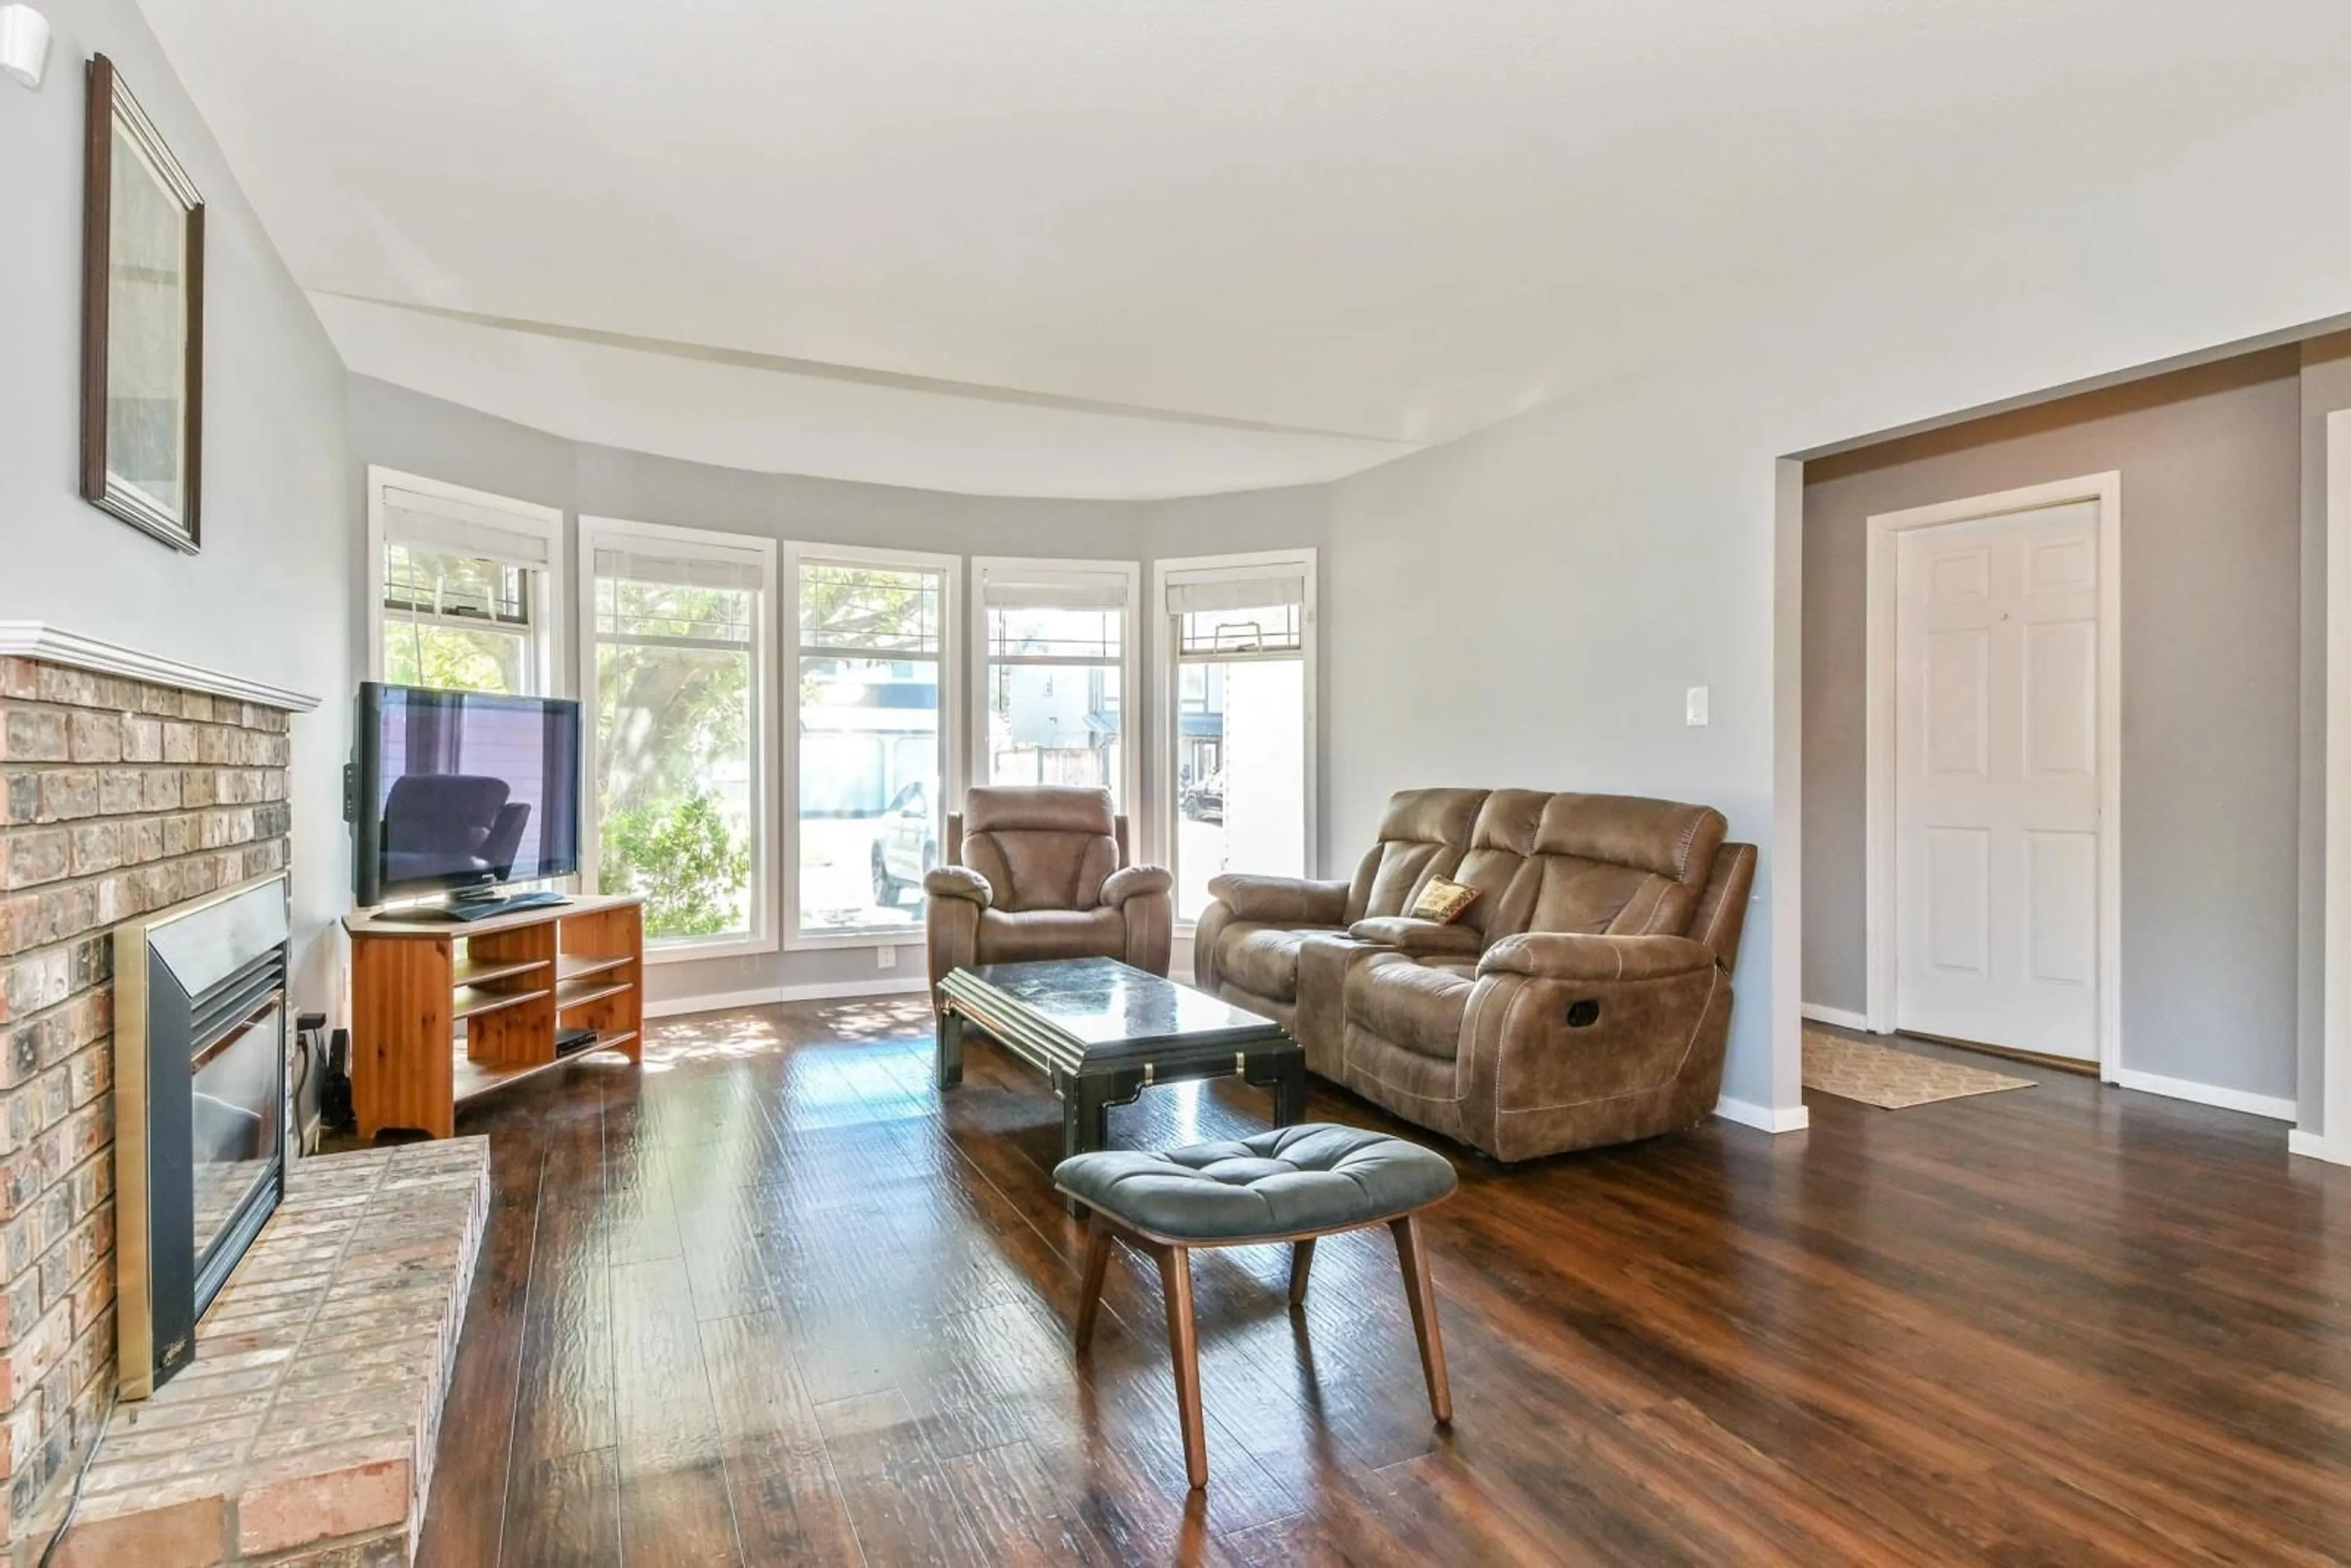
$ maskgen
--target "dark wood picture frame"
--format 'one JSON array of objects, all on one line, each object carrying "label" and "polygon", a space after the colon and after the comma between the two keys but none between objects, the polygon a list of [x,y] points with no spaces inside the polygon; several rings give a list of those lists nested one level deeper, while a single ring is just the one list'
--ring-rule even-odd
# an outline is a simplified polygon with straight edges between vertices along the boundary
[{"label": "dark wood picture frame", "polygon": [[[80,488],[85,500],[179,549],[194,554],[200,548],[204,205],[199,193],[105,55],[92,56],[87,72]],[[179,437],[172,496],[160,496],[117,470],[110,450],[110,386],[115,327],[112,292],[116,283],[115,142],[118,130],[137,147],[161,193],[182,211],[183,247],[180,283],[183,351],[177,371]],[[166,379],[173,374],[168,357],[149,368]]]}]

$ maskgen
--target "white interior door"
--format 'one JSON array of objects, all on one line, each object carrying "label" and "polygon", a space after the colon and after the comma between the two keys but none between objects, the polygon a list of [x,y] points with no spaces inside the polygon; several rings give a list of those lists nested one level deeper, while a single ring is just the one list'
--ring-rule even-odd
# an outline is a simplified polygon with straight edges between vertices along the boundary
[{"label": "white interior door", "polygon": [[1896,656],[1896,1024],[1900,1029],[2081,1060],[2098,1060],[2101,777],[2099,704],[2100,559],[2099,502],[2077,501],[1903,532],[1897,545]]}]

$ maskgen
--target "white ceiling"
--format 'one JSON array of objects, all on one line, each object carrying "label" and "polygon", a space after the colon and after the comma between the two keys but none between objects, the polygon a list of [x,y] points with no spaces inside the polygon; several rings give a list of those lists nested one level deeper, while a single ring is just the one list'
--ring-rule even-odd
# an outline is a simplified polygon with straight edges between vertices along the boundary
[{"label": "white ceiling", "polygon": [[572,436],[733,465],[996,494],[1158,496],[1329,479],[1625,372],[1660,335],[1751,309],[1856,263],[2158,167],[2184,147],[2343,80],[2351,58],[2351,6],[2339,0],[141,0],[265,223],[352,369]]}]

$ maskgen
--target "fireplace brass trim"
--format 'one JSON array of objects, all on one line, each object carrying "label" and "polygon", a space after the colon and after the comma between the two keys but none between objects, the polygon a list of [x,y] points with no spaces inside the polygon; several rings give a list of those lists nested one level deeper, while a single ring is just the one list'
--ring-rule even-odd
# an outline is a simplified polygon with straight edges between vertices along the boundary
[{"label": "fireplace brass trim", "polygon": [[[147,1020],[151,938],[153,931],[275,883],[290,898],[290,876],[281,871],[229,886],[118,925],[113,932],[115,1145],[117,1222],[117,1355],[120,1393],[122,1399],[141,1400],[154,1393],[158,1359],[153,1310],[148,1160],[152,1092]],[[175,1343],[168,1359],[176,1360],[186,1347]]]}]

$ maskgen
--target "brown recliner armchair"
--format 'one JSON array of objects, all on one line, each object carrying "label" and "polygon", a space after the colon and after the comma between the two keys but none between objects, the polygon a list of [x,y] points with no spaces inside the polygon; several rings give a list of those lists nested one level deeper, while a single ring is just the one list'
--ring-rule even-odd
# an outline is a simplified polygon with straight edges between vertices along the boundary
[{"label": "brown recliner armchair", "polygon": [[[1644,799],[1514,790],[1425,789],[1393,796],[1376,843],[1349,882],[1220,876],[1196,933],[1196,971],[1200,988],[1285,1022],[1304,1047],[1309,1068],[1410,1119],[1508,1161],[1687,1129],[1706,1117],[1719,1099],[1731,1003],[1730,979],[1757,857],[1753,845],[1725,843],[1725,819],[1712,809]],[[1480,897],[1451,925],[1408,917],[1421,889],[1437,874],[1480,889]]]},{"label": "brown recliner armchair", "polygon": [[980,787],[967,791],[965,812],[947,816],[945,864],[925,875],[929,975],[935,1006],[938,983],[952,968],[983,964],[1104,956],[1164,977],[1168,969],[1173,922],[1170,873],[1161,867],[1127,865],[1127,819],[1113,812],[1107,789],[1062,787]]}]

